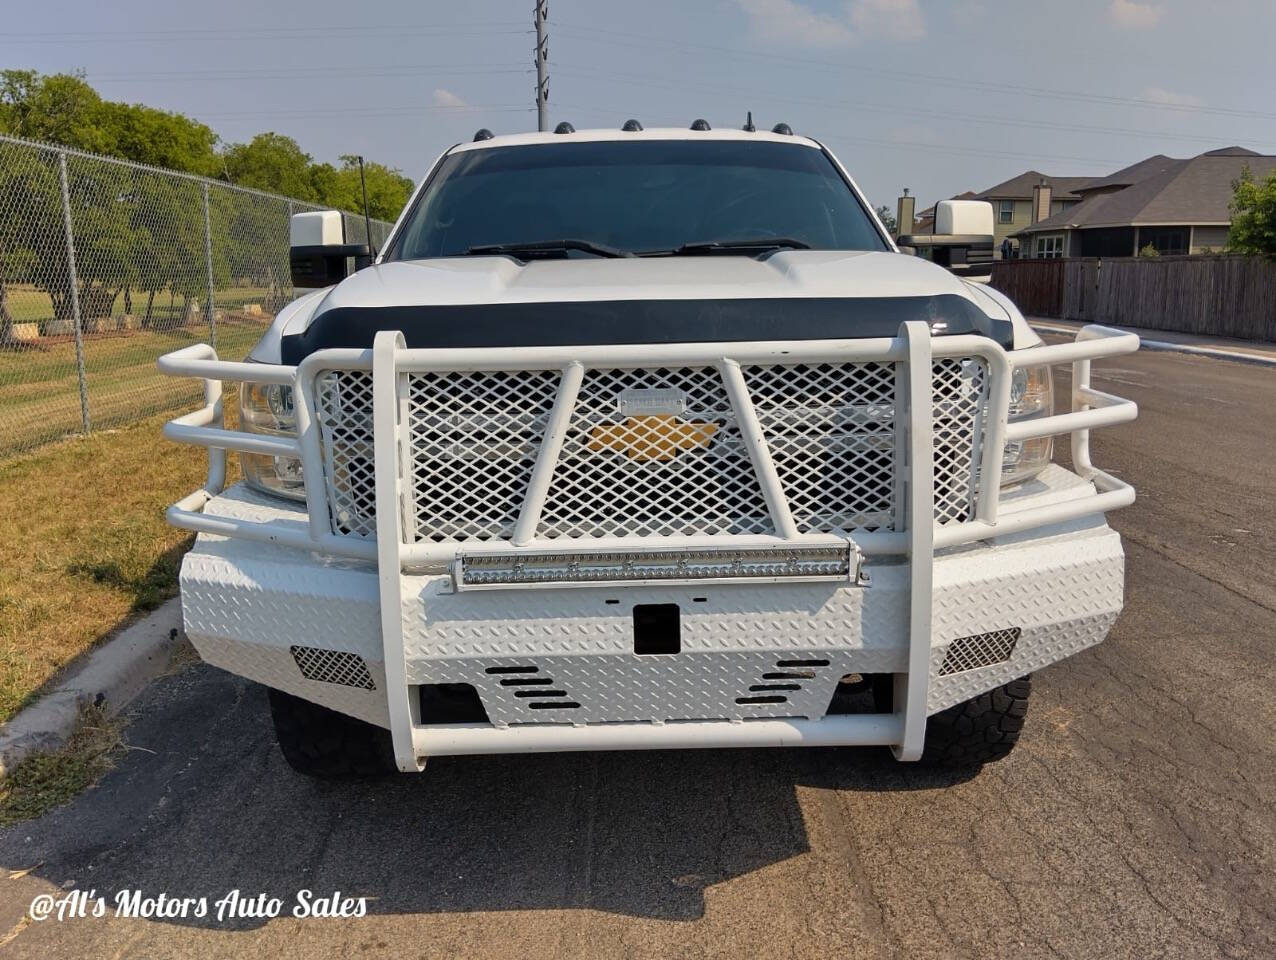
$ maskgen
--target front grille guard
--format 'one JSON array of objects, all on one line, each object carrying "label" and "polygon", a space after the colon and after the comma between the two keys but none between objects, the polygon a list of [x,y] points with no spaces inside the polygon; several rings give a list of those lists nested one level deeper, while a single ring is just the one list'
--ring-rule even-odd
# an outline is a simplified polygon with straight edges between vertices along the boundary
[{"label": "front grille guard", "polygon": [[[906,375],[895,404],[903,446],[895,466],[902,484],[894,530],[857,531],[851,539],[855,555],[909,557],[911,593],[908,672],[896,676],[895,714],[835,717],[817,721],[756,721],[751,732],[706,728],[660,738],[665,745],[828,743],[888,743],[901,760],[920,757],[927,718],[933,551],[1124,507],[1133,502],[1134,488],[1094,466],[1089,453],[1089,430],[1135,419],[1136,404],[1090,387],[1090,361],[1138,350],[1138,336],[1095,325],[1083,327],[1073,342],[1008,352],[987,338],[966,335],[931,338],[927,323],[907,321],[891,339],[617,346],[449,349],[407,349],[400,332],[379,331],[372,348],[317,351],[296,367],[220,361],[210,345],[194,345],[159,358],[160,372],[204,379],[205,406],[165,425],[165,437],[209,448],[210,469],[205,485],[168,508],[168,521],[179,528],[377,562],[380,576],[383,638],[391,731],[400,768],[419,769],[425,754],[447,752],[501,752],[509,732],[417,726],[406,680],[401,615],[402,572],[450,568],[468,554],[494,556],[541,552],[632,550],[633,537],[537,540],[535,535],[576,397],[587,369],[712,366],[720,373],[775,533],[645,538],[647,547],[669,550],[749,549],[846,546],[848,537],[799,531],[741,371],[744,364],[887,362],[899,364]],[[405,473],[411,463],[407,373],[560,369],[558,391],[511,538],[503,541],[421,543],[411,536]],[[372,372],[374,463],[394,463],[397,469],[375,471],[376,504],[375,540],[338,535],[332,529],[324,473],[324,455],[315,418],[317,376],[331,369]],[[977,357],[987,364],[989,385],[972,518],[957,523],[936,520],[932,375],[936,358]],[[308,530],[206,515],[202,508],[224,489],[228,450],[301,459],[309,519]],[[1044,506],[999,512],[999,481],[1006,442],[1070,433],[1074,469],[1095,486],[1093,495]],[[297,438],[244,433],[224,428],[221,384],[224,380],[286,385],[296,390]],[[1018,367],[1072,363],[1072,409],[1065,414],[1008,423],[1011,376]],[[532,737],[517,749],[612,749],[651,744],[651,738],[612,728],[593,737],[564,738],[561,729]]]}]

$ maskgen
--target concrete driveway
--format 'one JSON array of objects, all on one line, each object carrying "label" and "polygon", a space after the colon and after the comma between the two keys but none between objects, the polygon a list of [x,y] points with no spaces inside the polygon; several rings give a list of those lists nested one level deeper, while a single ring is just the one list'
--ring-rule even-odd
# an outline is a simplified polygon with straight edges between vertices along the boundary
[{"label": "concrete driveway", "polygon": [[[967,778],[946,778],[895,763],[876,750],[758,751],[439,759],[420,777],[374,784],[322,784],[293,776],[276,751],[261,690],[202,665],[158,682],[136,703],[126,737],[133,749],[98,787],[42,820],[0,832],[0,866],[25,874],[0,881],[0,951],[12,957],[435,957],[590,956],[1272,958],[1276,952],[1276,378],[1270,368],[1162,353],[1109,361],[1097,371],[1098,386],[1136,398],[1143,411],[1138,423],[1096,435],[1097,461],[1137,484],[1139,503],[1113,517],[1128,550],[1128,607],[1106,644],[1037,675],[1026,736],[1010,759]],[[280,919],[89,919],[22,921],[33,896],[72,887],[108,896],[122,889],[215,899],[232,890],[280,897],[286,906]],[[362,918],[297,920],[287,916],[297,889],[370,898]]]}]

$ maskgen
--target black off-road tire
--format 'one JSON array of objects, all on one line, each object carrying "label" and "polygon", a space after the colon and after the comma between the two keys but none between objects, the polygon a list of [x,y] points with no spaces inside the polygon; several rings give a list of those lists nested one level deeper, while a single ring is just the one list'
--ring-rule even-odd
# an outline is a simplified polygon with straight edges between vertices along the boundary
[{"label": "black off-road tire", "polygon": [[387,730],[272,688],[268,692],[274,729],[283,756],[292,769],[308,776],[326,779],[361,778],[383,776],[396,772],[391,736]]},{"label": "black off-road tire", "polygon": [[[939,768],[969,768],[1000,760],[1010,753],[1018,741],[1026,717],[1031,689],[1031,676],[1026,676],[948,708],[928,718],[921,765]],[[888,711],[892,708],[889,675],[883,675],[883,681],[873,686],[878,711]]]},{"label": "black off-road tire", "polygon": [[1025,721],[1031,689],[1031,679],[1028,675],[944,710],[928,718],[922,762],[929,765],[952,768],[975,766],[997,761],[1007,756],[1017,743]]}]

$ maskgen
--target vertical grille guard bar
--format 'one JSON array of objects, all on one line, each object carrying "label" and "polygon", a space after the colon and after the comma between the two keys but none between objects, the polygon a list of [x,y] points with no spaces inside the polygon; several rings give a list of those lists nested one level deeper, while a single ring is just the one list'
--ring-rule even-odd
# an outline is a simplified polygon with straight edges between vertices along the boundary
[{"label": "vertical grille guard bar", "polygon": [[374,456],[378,467],[375,472],[377,556],[383,650],[389,723],[396,763],[402,772],[417,772],[424,766],[413,745],[413,730],[419,721],[407,684],[402,601],[403,493],[405,465],[400,455],[400,417],[403,394],[397,363],[399,353],[405,346],[403,335],[397,331],[380,331],[375,336],[373,350],[373,408]]},{"label": "vertical grille guard bar", "polygon": [[907,382],[907,416],[902,421],[907,431],[906,503],[910,591],[907,672],[894,677],[894,712],[903,722],[903,740],[891,747],[897,759],[907,761],[920,760],[924,744],[929,686],[932,604],[934,523],[933,378],[931,339],[927,323],[910,321],[901,325],[901,335],[907,344],[908,360],[903,369]]}]

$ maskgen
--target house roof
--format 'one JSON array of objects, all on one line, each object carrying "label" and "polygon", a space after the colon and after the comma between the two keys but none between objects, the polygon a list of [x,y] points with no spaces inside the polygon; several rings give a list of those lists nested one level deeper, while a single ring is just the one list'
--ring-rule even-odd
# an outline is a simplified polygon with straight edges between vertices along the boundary
[{"label": "house roof", "polygon": [[1258,157],[1262,155],[1252,150],[1238,146],[1233,146],[1221,148],[1207,152],[1201,155],[1210,157],[1219,156],[1223,156]]},{"label": "house roof", "polygon": [[1120,190],[1093,192],[1086,190],[1080,203],[1058,214],[1022,229],[1019,234],[1104,227],[1205,224],[1223,225],[1230,222],[1229,205],[1233,195],[1233,184],[1247,166],[1255,177],[1264,177],[1276,169],[1276,156],[1257,155],[1248,151],[1234,152],[1231,148],[1183,160],[1154,157],[1142,163],[1154,169],[1158,160],[1161,170]]},{"label": "house roof", "polygon": [[1174,159],[1164,155],[1158,154],[1124,168],[1104,177],[1089,180],[1076,189],[1083,194],[1093,190],[1128,186],[1163,172],[1173,166],[1182,164],[1187,161]]},{"label": "house roof", "polygon": [[1034,186],[1045,180],[1052,188],[1052,199],[1077,199],[1074,189],[1092,179],[1087,177],[1052,177],[1034,170],[1029,170],[1015,177],[973,195],[972,199],[988,200],[997,199],[1031,199]]}]

